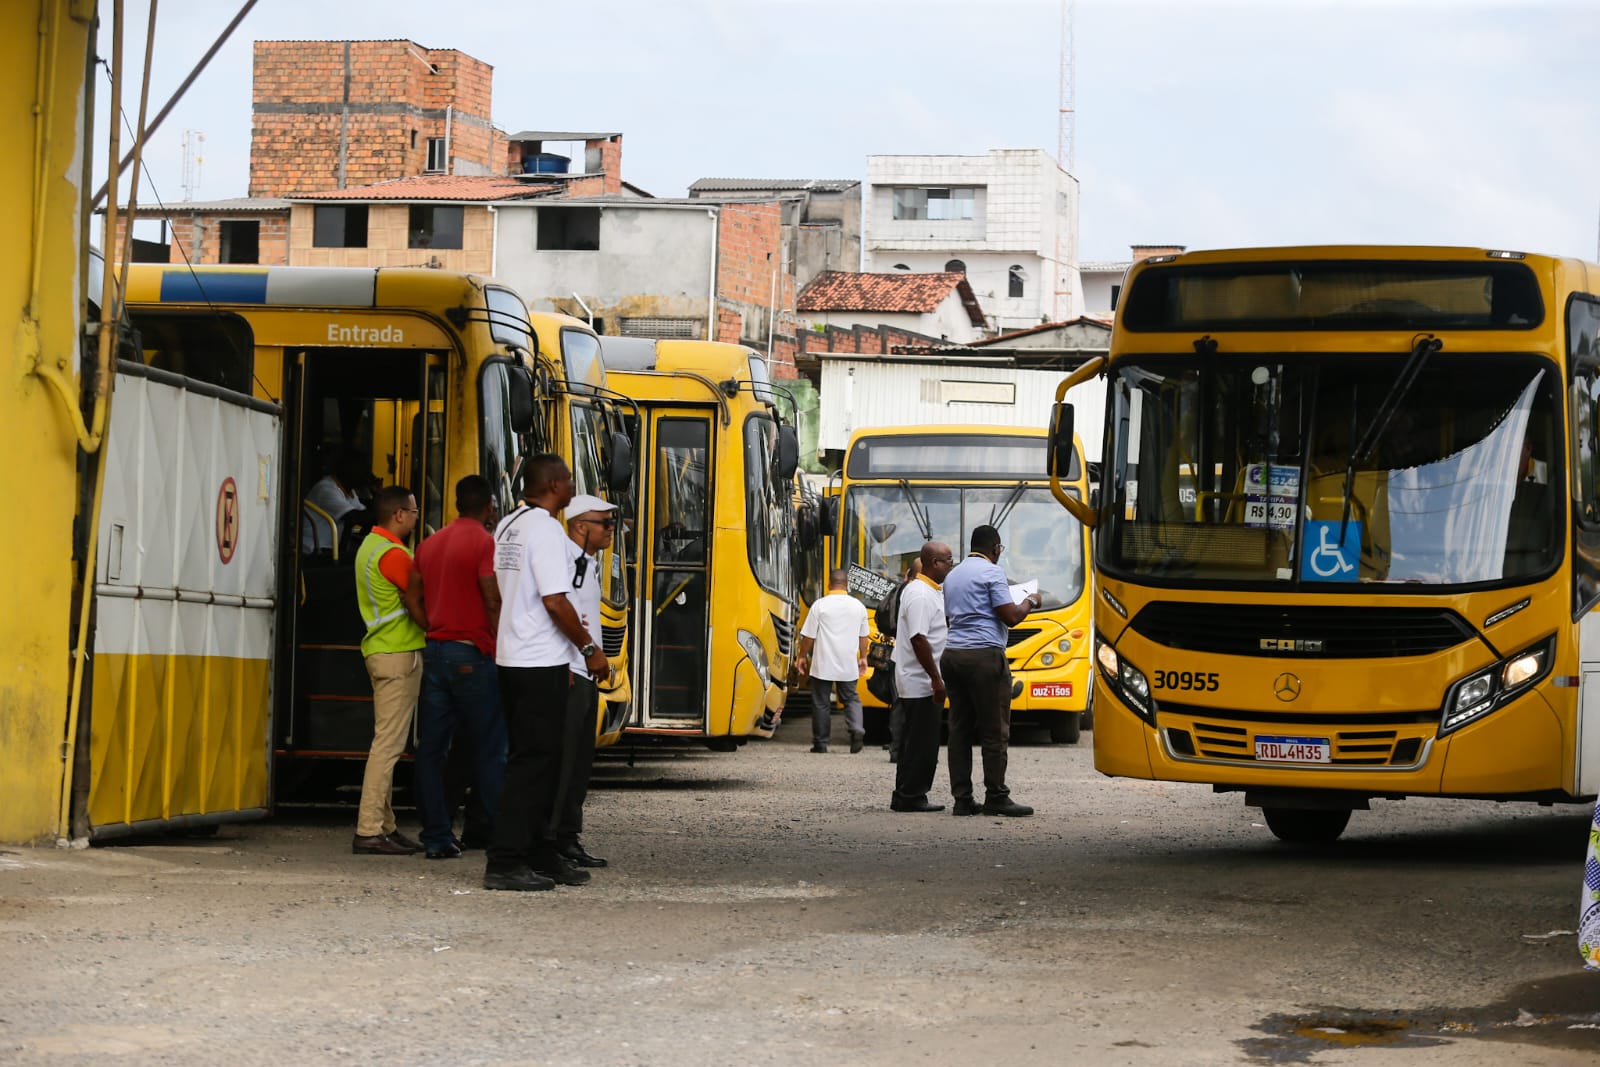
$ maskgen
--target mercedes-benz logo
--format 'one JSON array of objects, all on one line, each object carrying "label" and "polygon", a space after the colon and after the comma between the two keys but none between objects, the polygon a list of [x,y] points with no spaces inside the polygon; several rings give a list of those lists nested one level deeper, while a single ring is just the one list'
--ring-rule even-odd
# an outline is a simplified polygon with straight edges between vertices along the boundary
[{"label": "mercedes-benz logo", "polygon": [[1302,682],[1297,675],[1285,672],[1277,676],[1273,684],[1273,691],[1279,700],[1285,702],[1292,702],[1300,695]]}]

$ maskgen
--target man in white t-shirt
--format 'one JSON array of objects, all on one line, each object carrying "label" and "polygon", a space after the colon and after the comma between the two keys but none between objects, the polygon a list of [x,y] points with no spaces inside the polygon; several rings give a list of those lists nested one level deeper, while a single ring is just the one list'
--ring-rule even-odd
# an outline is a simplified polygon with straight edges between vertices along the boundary
[{"label": "man in white t-shirt", "polygon": [[829,593],[811,605],[801,632],[800,650],[795,665],[800,672],[809,674],[813,711],[813,753],[826,753],[828,748],[832,699],[836,690],[844,711],[852,753],[860,752],[864,738],[861,703],[857,689],[858,680],[865,673],[870,631],[867,611],[864,605],[847,592],[847,570],[835,569],[830,574]]},{"label": "man in white t-shirt", "polygon": [[938,664],[947,642],[948,630],[941,584],[955,564],[950,545],[931,541],[924,544],[920,556],[920,572],[902,589],[893,655],[896,690],[903,723],[895,786],[890,807],[895,812],[941,812],[945,805],[929,802],[928,795],[937,769],[941,712],[947,695]]},{"label": "man in white t-shirt", "polygon": [[[596,684],[577,648],[573,649],[569,664],[570,684],[567,700],[560,777],[551,823],[558,853],[581,868],[604,868],[609,861],[588,852],[581,842],[583,806],[587,796],[596,747],[598,693]],[[585,493],[573,498],[566,508],[569,555],[576,577],[569,595],[592,642],[601,642],[602,555],[612,544],[616,525],[615,504]]]},{"label": "man in white t-shirt", "polygon": [[593,678],[604,678],[609,672],[608,660],[585,628],[569,595],[579,579],[569,551],[573,546],[555,515],[574,499],[572,472],[558,455],[543,452],[528,459],[524,505],[504,517],[495,530],[494,570],[502,601],[496,644],[496,657],[509,746],[506,772],[483,884],[486,889],[537,890],[589,882],[589,874],[559,854],[552,831],[573,649]]}]

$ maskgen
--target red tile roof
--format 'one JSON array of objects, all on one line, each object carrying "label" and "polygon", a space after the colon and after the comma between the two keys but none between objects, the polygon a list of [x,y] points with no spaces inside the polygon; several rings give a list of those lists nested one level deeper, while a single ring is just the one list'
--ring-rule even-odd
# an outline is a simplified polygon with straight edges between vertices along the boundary
[{"label": "red tile roof", "polygon": [[299,194],[288,199],[304,200],[408,201],[413,200],[474,201],[486,202],[541,197],[563,189],[561,184],[525,182],[506,177],[486,176],[426,175],[349,188]]},{"label": "red tile roof", "polygon": [[932,313],[966,278],[959,272],[923,273],[865,273],[830,271],[821,274],[808,284],[798,296],[797,311],[874,311],[904,313]]}]

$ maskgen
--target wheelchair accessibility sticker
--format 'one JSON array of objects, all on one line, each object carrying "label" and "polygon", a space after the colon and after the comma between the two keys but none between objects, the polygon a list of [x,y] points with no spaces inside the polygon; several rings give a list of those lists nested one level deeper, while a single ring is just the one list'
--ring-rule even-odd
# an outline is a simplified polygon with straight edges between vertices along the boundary
[{"label": "wheelchair accessibility sticker", "polygon": [[1354,582],[1358,581],[1362,525],[1360,521],[1352,520],[1345,524],[1345,534],[1342,544],[1339,539],[1340,522],[1308,520],[1304,525],[1304,541],[1300,576],[1303,581]]}]

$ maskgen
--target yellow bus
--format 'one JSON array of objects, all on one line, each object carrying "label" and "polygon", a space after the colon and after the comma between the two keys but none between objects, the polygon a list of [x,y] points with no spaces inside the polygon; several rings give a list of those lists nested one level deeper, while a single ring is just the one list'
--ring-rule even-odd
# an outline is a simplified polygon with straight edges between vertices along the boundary
[{"label": "yellow bus", "polygon": [[1106,775],[1208,784],[1262,808],[1270,831],[1283,841],[1332,842],[1373,798],[1437,796],[1556,802],[1586,799],[1600,789],[1600,590],[1600,266],[1518,252],[1459,248],[1350,246],[1199,252],[1144,260],[1129,271],[1108,357],[1082,367],[1059,386],[1051,440],[1063,444],[1074,419],[1065,391],[1103,371],[1108,380],[1101,497],[1095,511],[1063,498],[1072,513],[1096,523],[1096,768]]},{"label": "yellow bus", "polygon": [[[538,352],[559,356],[564,376],[550,380],[546,391],[552,398],[553,425],[552,450],[568,457],[574,476],[575,492],[591,494],[621,505],[632,482],[632,446],[626,430],[627,419],[637,417],[632,403],[609,388],[598,335],[582,320],[557,313],[529,312]],[[601,700],[597,744],[603,747],[619,740],[631,699],[627,633],[630,608],[625,537],[617,536],[601,558],[602,592],[602,645],[610,665],[610,675],[598,685]]]},{"label": "yellow bus", "polygon": [[[850,590],[874,610],[930,539],[948,543],[959,559],[967,551],[974,528],[985,524],[999,529],[1005,549],[1000,562],[1013,582],[1037,581],[1043,607],[1009,633],[1013,723],[1047,727],[1054,742],[1077,742],[1091,683],[1088,656],[1091,615],[1088,528],[1062,515],[1052,498],[1047,472],[1047,440],[1043,430],[1004,426],[924,425],[856,430],[848,441],[841,476],[835,565],[847,569]],[[1081,447],[1073,447],[1065,472],[1066,492],[1087,500],[1088,489]],[[864,708],[883,709],[864,681],[859,686]]]},{"label": "yellow bus", "polygon": [[624,737],[687,740],[728,751],[753,735],[771,735],[761,722],[764,711],[782,708],[795,631],[794,502],[798,447],[794,426],[780,412],[781,391],[771,383],[766,360],[751,348],[718,342],[608,337],[601,338],[609,386],[637,403],[635,499],[627,506],[633,568],[632,701]]},{"label": "yellow bus", "polygon": [[424,269],[172,267],[135,265],[130,270],[125,304],[141,352],[119,363],[99,543],[88,809],[97,837],[159,824],[232,820],[282,802],[323,797],[355,785],[372,734],[371,695],[358,647],[363,628],[355,603],[352,536],[306,496],[342,456],[354,479],[412,486],[421,510],[419,539],[453,519],[453,483],[470,472],[487,476],[507,509],[521,497],[524,457],[542,449],[566,454],[590,492],[606,480],[601,469],[618,446],[567,410],[567,367],[582,367],[582,323],[544,321],[537,336],[518,294],[479,276]]}]

